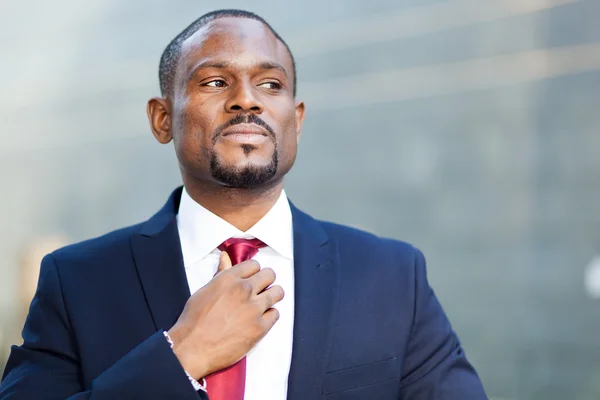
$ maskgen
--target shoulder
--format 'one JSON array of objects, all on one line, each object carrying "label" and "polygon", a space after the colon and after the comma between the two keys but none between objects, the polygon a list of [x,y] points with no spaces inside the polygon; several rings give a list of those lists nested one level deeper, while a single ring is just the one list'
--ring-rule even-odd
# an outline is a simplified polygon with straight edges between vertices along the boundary
[{"label": "shoulder", "polygon": [[130,254],[131,245],[130,244],[132,234],[138,231],[142,224],[138,224],[119,229],[94,238],[89,239],[63,247],[54,251],[51,255],[58,265],[79,264],[83,262],[96,261],[103,261],[109,258],[119,257],[121,255],[126,256]]},{"label": "shoulder", "polygon": [[353,227],[325,221],[318,221],[326,232],[330,240],[336,244],[340,256],[349,256],[362,259],[393,261],[397,264],[408,266],[412,266],[423,257],[422,252],[410,243],[401,240],[384,237],[362,230]]},{"label": "shoulder", "polygon": [[183,188],[179,187],[172,193],[163,207],[149,219],[140,223],[115,230],[106,234],[70,245],[54,251],[51,255],[59,264],[64,263],[68,264],[73,262],[77,263],[86,262],[105,261],[106,259],[115,260],[131,261],[131,242],[132,238],[135,234],[152,235],[162,231],[174,221]]},{"label": "shoulder", "polygon": [[76,304],[77,299],[93,297],[100,290],[107,292],[114,292],[120,288],[123,283],[134,282],[137,275],[131,243],[132,237],[140,228],[139,224],[119,229],[97,237],[69,245],[52,252],[43,259],[40,268],[40,285],[45,282],[46,290],[55,295],[60,295],[66,303],[70,298],[72,304]]}]

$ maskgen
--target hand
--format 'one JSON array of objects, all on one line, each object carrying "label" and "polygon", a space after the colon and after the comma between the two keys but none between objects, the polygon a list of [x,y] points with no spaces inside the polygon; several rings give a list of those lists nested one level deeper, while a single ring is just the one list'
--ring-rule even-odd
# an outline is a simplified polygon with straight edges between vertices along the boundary
[{"label": "hand", "polygon": [[198,380],[220,370],[232,365],[244,357],[255,344],[265,336],[279,318],[279,312],[272,307],[284,297],[283,289],[279,286],[268,287],[275,281],[275,272],[269,268],[261,269],[258,263],[253,260],[243,262],[232,268],[231,261],[226,252],[222,252],[217,273],[209,283],[194,293],[188,300],[177,322],[168,332],[174,343],[173,349],[184,369],[193,377]]}]

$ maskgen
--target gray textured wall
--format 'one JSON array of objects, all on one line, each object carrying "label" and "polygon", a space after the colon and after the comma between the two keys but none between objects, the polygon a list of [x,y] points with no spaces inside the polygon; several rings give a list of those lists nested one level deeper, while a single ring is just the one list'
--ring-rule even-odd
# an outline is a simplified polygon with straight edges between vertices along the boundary
[{"label": "gray textured wall", "polygon": [[6,333],[14,326],[20,249],[37,237],[60,232],[75,242],[149,217],[165,200],[171,189],[180,183],[172,146],[158,146],[149,133],[144,102],[158,92],[156,73],[160,53],[171,38],[196,17],[214,8],[242,7],[263,15],[288,41],[298,60],[300,97],[307,101],[308,114],[298,161],[287,182],[289,195],[297,205],[318,217],[352,225],[416,244],[428,257],[430,279],[491,396],[498,399],[600,399],[600,302],[585,295],[584,266],[600,252],[600,0],[421,0],[250,1],[66,0],[24,0],[0,3],[0,55],[0,110],[2,125],[0,145],[0,321]]}]

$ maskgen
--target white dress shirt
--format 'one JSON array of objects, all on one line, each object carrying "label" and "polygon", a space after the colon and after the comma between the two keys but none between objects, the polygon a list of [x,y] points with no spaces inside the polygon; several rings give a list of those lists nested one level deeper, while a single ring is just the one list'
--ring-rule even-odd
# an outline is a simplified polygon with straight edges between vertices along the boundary
[{"label": "white dress shirt", "polygon": [[284,299],[275,306],[280,314],[280,318],[269,332],[247,355],[245,400],[285,399],[287,395],[287,383],[291,360],[292,350],[294,311],[293,231],[291,210],[284,190],[270,211],[248,231],[243,232],[195,202],[184,189],[182,193],[177,220],[178,228],[188,285],[192,294],[211,280],[216,272],[218,267],[220,252],[217,247],[226,240],[232,237],[250,239],[256,238],[268,245],[260,249],[254,259],[263,267],[274,269],[276,276],[275,284],[282,286],[285,293]]}]

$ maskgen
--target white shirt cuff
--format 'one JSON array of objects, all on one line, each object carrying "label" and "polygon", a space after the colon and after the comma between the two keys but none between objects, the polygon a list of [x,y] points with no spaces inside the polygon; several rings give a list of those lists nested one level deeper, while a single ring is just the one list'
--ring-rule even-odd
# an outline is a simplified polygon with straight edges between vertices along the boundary
[{"label": "white shirt cuff", "polygon": [[[184,370],[184,371],[193,387],[196,391],[201,390],[202,390],[207,393],[207,386],[205,378],[202,378],[202,383],[199,382],[191,376],[188,372]],[[163,331],[164,336],[167,341],[172,349],[173,349],[174,344],[168,333],[169,332]]]}]

